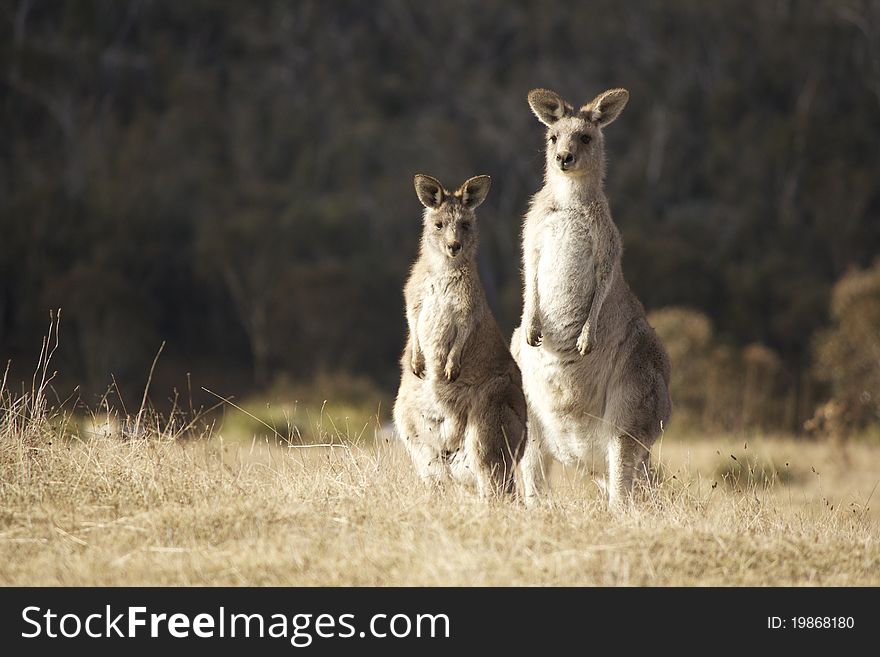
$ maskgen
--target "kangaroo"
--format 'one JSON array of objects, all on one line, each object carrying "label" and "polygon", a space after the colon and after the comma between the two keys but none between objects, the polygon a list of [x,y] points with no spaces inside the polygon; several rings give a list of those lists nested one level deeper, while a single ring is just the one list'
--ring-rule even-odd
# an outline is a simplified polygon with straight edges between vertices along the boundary
[{"label": "kangaroo", "polygon": [[515,494],[515,470],[526,440],[527,414],[520,373],[487,302],[476,264],[478,234],[475,210],[484,200],[490,188],[490,176],[471,177],[452,194],[431,176],[416,175],[414,180],[417,196],[425,207],[420,252],[404,289],[409,336],[401,360],[401,381],[393,413],[397,429],[421,478],[438,483],[448,478],[477,487],[483,498]]},{"label": "kangaroo", "polygon": [[608,472],[607,490],[610,507],[620,510],[630,496],[635,475],[646,472],[650,449],[672,413],[669,392],[670,363],[664,346],[646,319],[644,309],[625,282],[621,267],[622,243],[603,190],[605,163],[603,129],[617,118],[630,97],[625,89],[610,89],[577,110],[552,91],[537,88],[529,93],[528,102],[536,116],[547,128],[545,185],[532,199],[523,226],[524,298],[521,325],[513,333],[511,350],[521,368],[528,405],[529,440],[521,464],[525,501],[534,502],[546,487],[547,455],[567,464],[583,463],[595,447],[606,452]]}]

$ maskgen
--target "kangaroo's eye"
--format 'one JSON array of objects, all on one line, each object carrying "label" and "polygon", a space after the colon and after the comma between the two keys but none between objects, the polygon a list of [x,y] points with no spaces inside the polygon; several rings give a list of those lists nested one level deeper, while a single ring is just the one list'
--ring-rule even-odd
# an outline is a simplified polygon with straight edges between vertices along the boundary
[{"label": "kangaroo's eye", "polygon": [[550,138],[550,142],[554,144],[557,142],[557,138],[556,135],[551,135]]},{"label": "kangaroo's eye", "polygon": [[580,138],[580,140],[583,144],[587,144],[591,141],[591,137],[590,136],[586,134],[582,134]]},{"label": "kangaroo's eye", "polygon": [[461,224],[462,229],[465,231],[469,231],[471,227],[471,223],[466,221]]},{"label": "kangaroo's eye", "polygon": [[435,222],[435,228],[438,230],[442,229],[443,225],[442,222]]}]

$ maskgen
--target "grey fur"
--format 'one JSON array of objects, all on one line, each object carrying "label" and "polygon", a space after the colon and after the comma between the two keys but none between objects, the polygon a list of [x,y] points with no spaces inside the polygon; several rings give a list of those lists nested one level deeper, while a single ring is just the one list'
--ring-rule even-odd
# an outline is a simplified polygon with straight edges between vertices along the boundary
[{"label": "grey fur", "polygon": [[583,463],[595,447],[605,451],[608,463],[607,492],[611,506],[619,509],[629,496],[635,476],[646,470],[650,449],[671,415],[671,402],[668,390],[670,363],[662,343],[648,323],[643,308],[625,282],[621,267],[622,245],[603,190],[605,160],[602,128],[616,119],[629,98],[624,89],[610,89],[577,110],[552,91],[537,89],[529,94],[530,107],[547,128],[546,174],[544,186],[533,198],[522,229],[525,288],[521,326],[514,331],[510,349],[521,368],[529,412],[529,439],[522,461],[523,488],[528,503],[536,500],[546,485],[546,458],[550,455],[565,463]]},{"label": "grey fur", "polygon": [[447,192],[436,179],[418,174],[414,179],[417,195],[425,207],[420,253],[404,289],[409,336],[401,361],[401,381],[394,409],[395,424],[420,476],[429,481],[440,482],[450,476],[456,480],[477,485],[482,496],[513,495],[515,488],[514,472],[525,445],[527,413],[520,372],[488,306],[476,266],[478,234],[475,210],[485,198],[490,184],[488,175],[470,178],[454,193]]}]

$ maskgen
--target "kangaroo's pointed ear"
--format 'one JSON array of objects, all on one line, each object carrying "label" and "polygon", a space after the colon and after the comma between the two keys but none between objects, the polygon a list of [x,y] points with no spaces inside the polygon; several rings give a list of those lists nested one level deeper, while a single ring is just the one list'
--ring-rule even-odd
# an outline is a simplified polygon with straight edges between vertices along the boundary
[{"label": "kangaroo's pointed ear", "polygon": [[559,95],[552,91],[544,89],[534,89],[528,93],[528,102],[533,112],[542,123],[549,127],[557,121],[565,116],[571,109]]},{"label": "kangaroo's pointed ear", "polygon": [[461,198],[462,204],[466,207],[473,209],[477,208],[485,199],[489,191],[491,184],[491,178],[487,175],[481,175],[470,178],[462,184],[457,193]]},{"label": "kangaroo's pointed ear", "polygon": [[414,176],[414,184],[417,196],[421,202],[426,208],[433,209],[437,209],[442,205],[445,195],[442,184],[436,179],[430,176],[422,174],[418,174]]},{"label": "kangaroo's pointed ear", "polygon": [[603,127],[613,122],[619,115],[627,103],[629,97],[629,93],[626,89],[620,88],[615,88],[604,92],[600,94],[589,103],[585,105],[581,108],[581,112],[589,115],[591,121],[600,127]]}]

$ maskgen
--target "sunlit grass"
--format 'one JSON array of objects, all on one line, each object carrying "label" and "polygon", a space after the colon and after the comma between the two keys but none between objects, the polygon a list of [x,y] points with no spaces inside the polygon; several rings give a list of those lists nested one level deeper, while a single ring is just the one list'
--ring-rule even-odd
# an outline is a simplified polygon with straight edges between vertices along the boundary
[{"label": "sunlit grass", "polygon": [[[372,443],[390,418],[390,397],[365,379],[325,374],[317,377],[307,385],[295,384],[282,380],[265,394],[240,401],[224,401],[224,414],[217,431],[228,441],[304,444],[330,444],[344,441],[356,444]],[[209,391],[219,398],[226,399],[214,391]]]},{"label": "sunlit grass", "polygon": [[[0,386],[0,585],[880,585],[880,518],[876,490],[880,475],[880,445],[870,441],[844,443],[741,436],[710,436],[682,442],[671,429],[654,448],[655,481],[625,514],[612,515],[594,478],[604,470],[600,455],[589,468],[554,468],[552,494],[535,510],[513,501],[485,501],[456,485],[433,491],[422,485],[396,439],[385,430],[363,440],[381,421],[363,399],[351,405],[348,425],[307,415],[305,425],[316,422],[311,439],[281,440],[262,424],[240,436],[232,429],[237,408],[226,405],[222,424],[210,416],[158,415],[144,408],[127,414],[105,408],[80,422],[64,410],[50,407],[43,393],[47,369],[39,369],[32,390],[14,394]],[[282,402],[269,403],[279,435],[295,424],[298,413],[284,414]]]},{"label": "sunlit grass", "polygon": [[875,446],[852,444],[840,447],[775,440],[754,446],[760,462],[787,463],[796,476],[784,481],[725,483],[717,467],[735,448],[723,437],[698,445],[663,441],[659,482],[625,515],[609,514],[600,490],[586,471],[556,468],[553,491],[545,506],[529,510],[517,502],[486,502],[454,485],[434,492],[421,485],[396,441],[383,439],[361,447],[345,439],[332,448],[225,440],[221,434],[192,432],[185,440],[160,433],[127,439],[112,434],[83,437],[51,430],[26,434],[4,425],[0,431],[0,583],[6,585],[506,585],[510,584],[585,585],[880,585],[880,551],[877,513],[872,506],[880,452]]}]

